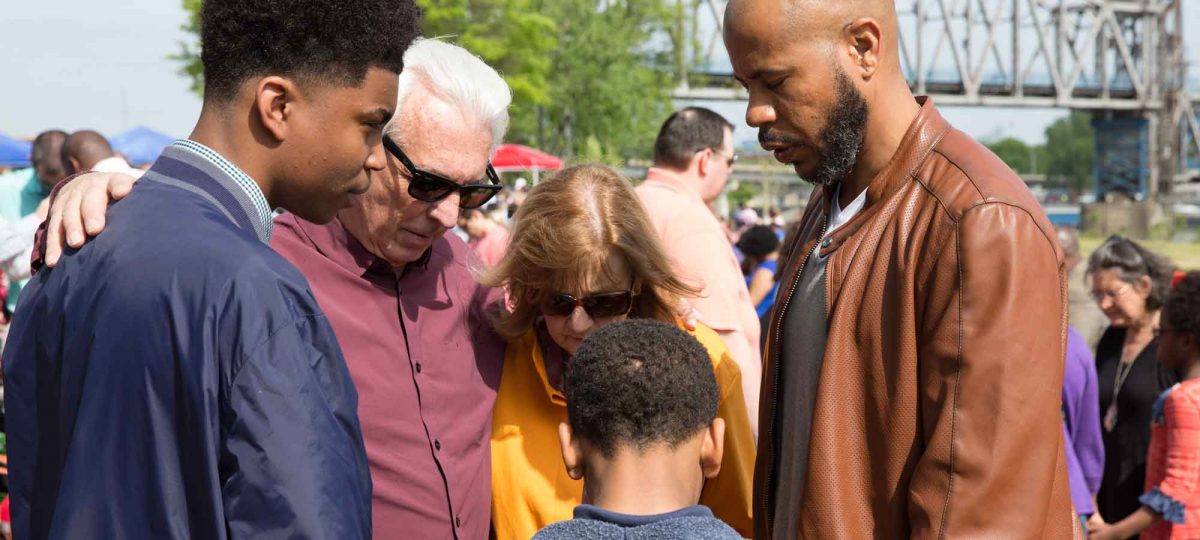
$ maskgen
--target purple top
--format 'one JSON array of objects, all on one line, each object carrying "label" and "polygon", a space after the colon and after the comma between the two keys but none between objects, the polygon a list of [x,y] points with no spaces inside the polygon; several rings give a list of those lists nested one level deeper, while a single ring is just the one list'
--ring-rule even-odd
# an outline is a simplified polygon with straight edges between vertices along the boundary
[{"label": "purple top", "polygon": [[1073,504],[1078,514],[1090,514],[1095,512],[1092,497],[1099,489],[1103,473],[1105,455],[1101,430],[1096,368],[1094,358],[1087,343],[1073,328],[1069,328],[1066,350],[1065,369],[1062,396],[1065,441],[1070,488]]},{"label": "purple top", "polygon": [[375,538],[487,538],[490,527],[490,443],[492,411],[504,356],[504,343],[481,317],[483,307],[500,295],[475,283],[467,267],[468,247],[452,234],[439,239],[423,259],[410,265],[399,279],[388,264],[366,251],[337,220],[323,227],[288,215],[277,218],[271,245],[304,273],[339,342],[359,397],[358,410],[373,486],[372,519]]}]

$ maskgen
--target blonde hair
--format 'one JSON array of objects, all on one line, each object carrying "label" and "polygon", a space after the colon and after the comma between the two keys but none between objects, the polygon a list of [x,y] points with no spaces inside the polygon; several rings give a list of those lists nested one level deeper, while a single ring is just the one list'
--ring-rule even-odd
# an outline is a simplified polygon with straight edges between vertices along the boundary
[{"label": "blonde hair", "polygon": [[630,317],[675,322],[674,308],[681,297],[695,296],[700,291],[677,278],[640,201],[630,184],[613,169],[598,165],[583,165],[568,168],[533,187],[516,213],[507,251],[502,260],[480,279],[487,286],[508,288],[512,310],[497,313],[494,321],[497,331],[506,338],[514,339],[526,333],[534,324],[539,314],[538,304],[547,293],[572,291],[599,273],[607,271],[605,263],[612,254],[620,255],[629,266],[634,278],[635,299]]}]

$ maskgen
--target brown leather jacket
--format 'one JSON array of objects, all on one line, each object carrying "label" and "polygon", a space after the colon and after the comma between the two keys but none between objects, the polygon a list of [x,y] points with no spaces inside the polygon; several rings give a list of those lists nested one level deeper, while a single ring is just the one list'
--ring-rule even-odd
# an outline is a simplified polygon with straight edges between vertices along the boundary
[{"label": "brown leather jacket", "polygon": [[[1067,317],[1063,256],[1050,222],[1021,180],[996,156],[942,119],[928,98],[918,98],[923,107],[888,166],[868,186],[866,207],[823,242],[827,261],[827,342],[814,409],[803,508],[798,508],[802,538],[1083,538],[1068,490],[1060,408]],[[780,328],[785,310],[809,308],[787,304],[803,264],[825,231],[832,193],[818,187],[787,247],[779,299],[768,331],[754,497],[756,538],[770,538],[774,494],[767,492],[775,461]]]}]

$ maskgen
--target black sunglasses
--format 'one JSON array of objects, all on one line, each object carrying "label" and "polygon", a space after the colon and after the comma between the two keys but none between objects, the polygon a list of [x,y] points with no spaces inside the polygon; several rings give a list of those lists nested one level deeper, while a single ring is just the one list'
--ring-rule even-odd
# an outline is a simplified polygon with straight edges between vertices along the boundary
[{"label": "black sunglasses", "polygon": [[409,195],[418,200],[429,203],[438,203],[457,191],[460,195],[460,208],[472,209],[481,207],[494,197],[502,188],[499,177],[489,162],[486,169],[487,179],[491,184],[481,182],[461,185],[438,174],[418,168],[389,136],[383,136],[382,140],[386,150],[401,162],[410,173],[410,180],[408,190]]},{"label": "black sunglasses", "polygon": [[578,307],[582,306],[585,311],[592,319],[613,317],[627,314],[632,308],[633,292],[629,290],[617,292],[597,293],[580,298],[564,293],[554,294],[545,299],[541,306],[543,314],[555,316],[569,316]]}]

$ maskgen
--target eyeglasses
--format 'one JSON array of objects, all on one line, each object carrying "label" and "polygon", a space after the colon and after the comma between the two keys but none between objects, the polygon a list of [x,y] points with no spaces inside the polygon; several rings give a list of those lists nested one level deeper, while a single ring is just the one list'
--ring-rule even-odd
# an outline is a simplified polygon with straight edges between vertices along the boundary
[{"label": "eyeglasses", "polygon": [[1119,288],[1105,291],[1093,291],[1089,294],[1093,300],[1098,303],[1107,298],[1111,300],[1114,300],[1129,291],[1133,287],[1127,284]]},{"label": "eyeglasses", "polygon": [[[735,153],[725,158],[728,167],[732,167],[739,159],[740,156]],[[716,157],[719,155],[717,149],[709,148],[703,148],[695,152],[700,153],[707,149],[711,149],[713,152],[713,156]]]},{"label": "eyeglasses", "polygon": [[486,174],[489,184],[482,180],[480,182],[461,185],[438,174],[416,167],[407,156],[391,138],[385,135],[382,139],[385,149],[398,160],[410,172],[410,180],[407,194],[418,200],[429,203],[438,203],[456,192],[460,194],[460,209],[472,209],[481,207],[494,197],[502,188],[498,175],[490,163],[486,166]]},{"label": "eyeglasses", "polygon": [[585,312],[593,319],[613,317],[627,314],[632,309],[633,292],[629,290],[617,292],[597,293],[580,298],[564,293],[554,294],[545,299],[541,306],[544,315],[559,316],[568,316],[573,313],[576,308],[582,306]]}]

